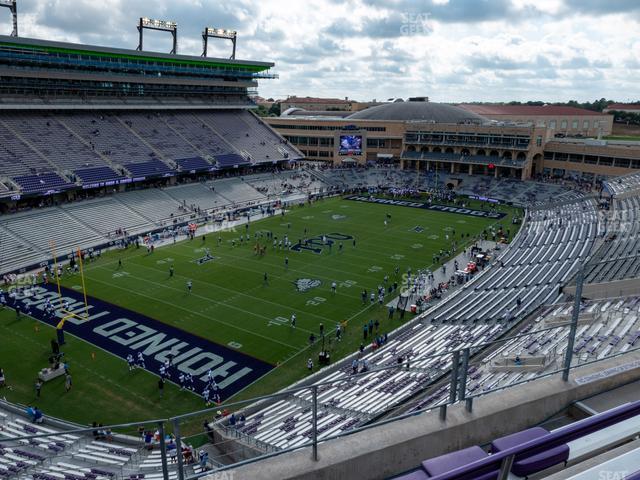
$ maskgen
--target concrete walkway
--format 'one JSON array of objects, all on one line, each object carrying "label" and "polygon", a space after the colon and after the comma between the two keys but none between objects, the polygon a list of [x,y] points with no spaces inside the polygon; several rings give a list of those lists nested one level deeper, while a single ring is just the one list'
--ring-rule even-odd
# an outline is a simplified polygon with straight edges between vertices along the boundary
[{"label": "concrete walkway", "polygon": [[[405,310],[410,310],[412,304],[415,304],[417,299],[427,293],[432,288],[440,284],[449,281],[455,273],[455,263],[457,260],[459,269],[462,271],[473,258],[469,255],[471,245],[462,252],[448,261],[444,265],[430,271],[433,276],[433,282],[427,282],[423,289],[421,289],[415,294],[403,294],[394,299],[386,305],[398,308],[398,304],[405,305]],[[498,244],[492,241],[486,241],[482,240],[475,244],[484,251],[494,252],[494,258],[504,250],[508,245],[500,244],[500,251],[495,252],[494,250]],[[456,284],[441,293],[441,299],[449,296],[465,284]],[[421,270],[429,270],[435,266],[431,265]],[[475,277],[471,276],[469,281]]]}]

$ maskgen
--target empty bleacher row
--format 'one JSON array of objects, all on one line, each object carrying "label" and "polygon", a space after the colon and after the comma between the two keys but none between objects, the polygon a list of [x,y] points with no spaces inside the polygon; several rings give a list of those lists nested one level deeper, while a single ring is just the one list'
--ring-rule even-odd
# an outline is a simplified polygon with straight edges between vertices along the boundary
[{"label": "empty bleacher row", "polygon": [[[23,480],[105,480],[128,479],[162,480],[162,467],[159,448],[148,448],[154,443],[145,443],[143,438],[115,435],[110,433],[103,438],[94,431],[70,434],[63,431],[78,428],[71,425],[64,428],[43,423],[34,423],[27,417],[17,412],[16,407],[0,407],[0,478],[15,478]],[[169,465],[169,478],[173,479],[177,478],[176,464],[172,461]],[[188,464],[185,474],[196,473],[201,470],[199,466]],[[33,436],[39,437],[8,440],[11,438]],[[192,448],[190,453],[195,456]]]},{"label": "empty bleacher row", "polygon": [[298,170],[291,172],[276,172],[265,174],[252,175],[245,180],[257,190],[267,197],[278,197],[284,195],[290,195],[322,192],[328,187],[327,183],[318,179],[317,175],[311,172]]},{"label": "empty bleacher row", "polygon": [[[467,397],[496,389],[508,387],[518,383],[529,381],[561,368],[567,346],[570,328],[567,324],[570,320],[573,304],[563,304],[555,306],[545,307],[539,315],[519,332],[522,337],[511,340],[490,354],[482,358],[481,362],[470,369],[471,374],[467,384]],[[574,347],[572,365],[598,360],[629,351],[640,346],[640,297],[630,297],[620,299],[592,301],[583,305],[581,309]],[[415,409],[429,409],[444,403],[449,399],[449,386],[445,385],[432,392],[416,405]],[[559,324],[563,325],[556,328],[549,329]]]},{"label": "empty bleacher row", "polygon": [[[350,363],[345,365],[321,380],[332,384],[319,387],[319,439],[351,429],[368,421],[425,388],[451,360],[446,353],[458,347],[472,346],[489,341],[499,335],[502,330],[501,325],[463,326],[458,325],[438,326],[417,324],[390,340],[384,348],[368,353],[358,363],[372,368],[396,365],[399,359],[410,359],[410,370],[396,370],[374,371],[355,380],[351,378],[354,369]],[[308,443],[311,433],[311,411],[312,399],[310,391],[306,390],[247,416],[245,424],[237,430],[241,434],[250,435],[259,441],[280,449]],[[438,354],[443,356],[421,358]]]},{"label": "empty bleacher row", "polygon": [[603,183],[605,191],[614,196],[623,196],[629,194],[637,195],[640,191],[640,173],[634,173],[626,175],[607,180]]},{"label": "empty bleacher row", "polygon": [[251,164],[268,163],[301,158],[298,151],[251,113],[245,110],[192,112],[79,112],[56,114],[29,112],[0,115],[0,171],[4,177],[14,180],[24,194],[71,187],[76,183],[95,183],[113,180],[123,176],[136,176],[174,174],[178,171],[209,170],[218,168],[217,156],[235,155]]},{"label": "empty bleacher row", "polygon": [[612,209],[607,224],[607,236],[603,244],[594,255],[591,261],[585,270],[585,279],[587,283],[599,283],[638,277],[640,273],[640,197],[632,194],[623,198],[615,198],[611,204]]},{"label": "empty bleacher row", "polygon": [[440,323],[461,322],[475,322],[517,319],[558,295],[559,286],[575,273],[580,263],[588,258],[597,230],[597,218],[594,201],[586,201],[580,204],[572,204],[557,210],[539,210],[530,212],[526,224],[509,248],[500,258],[498,263],[450,297],[449,301],[435,309],[429,316],[432,322]]}]

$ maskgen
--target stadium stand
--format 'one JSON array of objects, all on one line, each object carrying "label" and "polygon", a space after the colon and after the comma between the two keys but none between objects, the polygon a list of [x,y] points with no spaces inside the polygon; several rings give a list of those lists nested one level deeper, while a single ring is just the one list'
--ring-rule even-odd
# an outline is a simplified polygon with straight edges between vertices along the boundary
[{"label": "stadium stand", "polygon": [[603,243],[595,253],[586,268],[586,282],[591,283],[600,283],[633,278],[637,278],[640,271],[640,229],[639,225],[640,197],[635,193],[630,193],[622,198],[612,198],[609,212],[603,211],[607,221],[605,237]]},{"label": "stadium stand", "polygon": [[[508,342],[486,356],[473,369],[470,382],[467,387],[467,397],[480,392],[508,387],[532,380],[560,368],[569,336],[572,305],[567,303],[545,307],[534,315],[533,319],[523,322],[518,333],[523,336]],[[574,349],[573,365],[576,365],[625,353],[638,344],[640,324],[637,313],[640,300],[636,297],[593,301],[582,304]],[[416,404],[415,410],[429,409],[445,403],[449,395],[449,385],[442,385]]]},{"label": "stadium stand", "polygon": [[[340,363],[340,367],[320,380],[336,382],[329,387],[323,387],[318,400],[331,408],[322,417],[319,437],[322,438],[352,429],[369,421],[428,387],[434,379],[444,374],[451,364],[448,356],[422,358],[452,351],[457,348],[471,348],[496,338],[543,304],[558,299],[560,286],[573,275],[579,262],[587,258],[596,233],[595,201],[586,200],[563,207],[530,211],[528,220],[516,238],[498,258],[494,264],[410,325],[400,329],[390,341],[378,350],[369,352],[358,361],[358,371],[370,369],[375,371],[354,383],[348,380],[353,371],[352,358]],[[285,448],[305,443],[311,436],[310,392],[306,391],[249,413],[242,429],[232,431],[239,436],[249,435],[262,444],[277,448]],[[399,358],[412,361],[410,366],[419,370],[404,372],[375,372],[376,368],[396,364]],[[437,394],[443,398],[447,391],[442,388]]]},{"label": "stadium stand", "polygon": [[232,167],[239,164],[252,165],[298,160],[301,155],[254,115],[243,110],[228,111],[167,113],[163,112],[102,112],[94,114],[82,112],[68,112],[59,116],[34,112],[15,114],[5,112],[0,115],[0,136],[3,140],[0,149],[0,163],[3,175],[14,180],[24,195],[53,190],[62,190],[104,182],[115,182],[127,178],[175,176],[178,172],[207,171]]},{"label": "stadium stand", "polygon": [[[63,480],[76,479],[96,480],[135,479],[142,478],[156,480],[162,479],[160,452],[158,448],[158,432],[150,431],[152,437],[149,443],[145,443],[144,438],[112,433],[99,428],[83,433],[63,433],[68,430],[86,428],[81,426],[63,423],[56,419],[53,423],[46,420],[42,423],[35,422],[14,406],[0,404],[0,477],[27,480]],[[188,463],[186,472],[193,474],[203,471],[198,464]],[[169,479],[177,478],[176,463],[172,462],[169,468]],[[191,446],[184,445],[190,452],[185,458],[194,458],[198,456]],[[167,439],[169,451],[176,448],[170,435]],[[38,435],[34,438],[15,440],[7,440],[11,438],[31,436]]]},{"label": "stadium stand", "polygon": [[620,196],[628,194],[636,194],[640,192],[640,173],[634,173],[614,178],[603,182],[603,186],[606,191],[613,196]]}]

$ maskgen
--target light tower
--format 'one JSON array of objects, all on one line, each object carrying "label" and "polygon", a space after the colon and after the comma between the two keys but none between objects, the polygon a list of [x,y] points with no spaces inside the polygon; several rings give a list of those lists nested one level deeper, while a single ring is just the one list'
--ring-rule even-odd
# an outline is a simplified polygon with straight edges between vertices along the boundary
[{"label": "light tower", "polygon": [[17,0],[0,0],[0,7],[8,7],[12,15],[12,21],[13,27],[12,31],[11,36],[17,37],[18,35],[17,7]]},{"label": "light tower", "polygon": [[205,27],[202,34],[203,42],[203,52],[201,56],[206,57],[208,49],[208,38],[218,38],[231,40],[232,44],[232,53],[229,59],[235,59],[236,53],[236,48],[237,32],[233,30],[222,29],[220,28]]},{"label": "light tower", "polygon": [[163,31],[167,31],[172,34],[173,42],[173,47],[170,54],[177,54],[177,23],[173,21],[158,20],[145,17],[140,17],[137,28],[139,32],[139,43],[137,48],[138,52],[143,50],[143,35],[144,29]]}]

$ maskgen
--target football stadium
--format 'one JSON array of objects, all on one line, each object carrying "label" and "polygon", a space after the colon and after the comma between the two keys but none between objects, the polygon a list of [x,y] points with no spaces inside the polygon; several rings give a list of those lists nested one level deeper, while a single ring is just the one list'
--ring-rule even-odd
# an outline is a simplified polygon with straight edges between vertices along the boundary
[{"label": "football stadium", "polygon": [[[236,59],[236,30],[204,27],[202,56],[178,54],[178,23],[142,17],[137,22],[139,45],[135,50],[18,36],[19,1],[0,0],[12,18],[13,32],[0,38],[0,478],[22,480],[345,479],[640,479],[640,143],[625,139],[609,140],[615,116],[574,107],[437,103],[424,96],[354,107],[348,100],[289,97],[280,116],[257,116],[257,83],[278,81],[274,62]],[[171,34],[170,54],[146,51],[143,37],[150,30]],[[208,56],[211,41],[231,41],[231,57]]]}]

